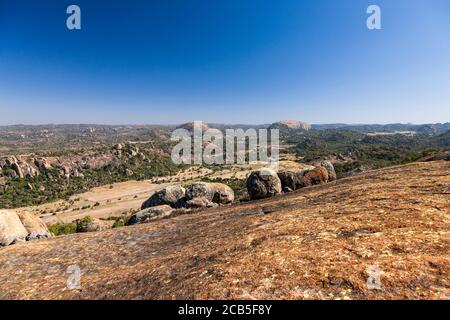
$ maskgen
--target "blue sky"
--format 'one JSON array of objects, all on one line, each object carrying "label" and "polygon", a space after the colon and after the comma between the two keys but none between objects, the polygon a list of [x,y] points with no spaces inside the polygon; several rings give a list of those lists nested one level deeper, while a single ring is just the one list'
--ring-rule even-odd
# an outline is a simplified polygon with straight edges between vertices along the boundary
[{"label": "blue sky", "polygon": [[[425,123],[450,121],[450,0],[311,0],[307,1],[223,0],[94,1],[90,0],[54,1],[0,0],[0,124],[87,123],[122,124],[180,123],[197,119],[210,122],[233,123],[267,123],[286,118],[298,119],[313,123],[385,123],[400,122]],[[378,4],[382,11],[382,30],[372,32],[366,28],[366,10],[369,4]],[[82,30],[70,31],[66,28],[66,7],[71,4],[79,5],[82,12]]]}]

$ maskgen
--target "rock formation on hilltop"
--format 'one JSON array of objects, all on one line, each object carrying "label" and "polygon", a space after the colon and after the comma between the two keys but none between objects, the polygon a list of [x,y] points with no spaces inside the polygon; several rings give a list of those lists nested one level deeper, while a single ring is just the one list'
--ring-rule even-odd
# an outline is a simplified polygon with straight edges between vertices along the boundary
[{"label": "rock formation on hilltop", "polygon": [[281,129],[279,130],[286,129],[291,129],[296,130],[300,129],[303,130],[307,130],[311,129],[311,127],[308,123],[296,120],[283,120],[272,124],[269,128],[270,129]]},{"label": "rock formation on hilltop", "polygon": [[[189,122],[178,126],[177,129],[185,129],[191,132],[195,131],[194,130],[194,122]],[[208,131],[209,127],[206,123],[201,122],[201,126],[202,132]]]}]

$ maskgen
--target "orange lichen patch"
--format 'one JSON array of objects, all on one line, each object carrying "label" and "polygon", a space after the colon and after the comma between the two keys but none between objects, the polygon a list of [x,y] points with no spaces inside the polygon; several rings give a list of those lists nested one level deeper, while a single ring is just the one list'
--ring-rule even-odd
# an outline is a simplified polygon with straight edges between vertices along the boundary
[{"label": "orange lichen patch", "polygon": [[[214,299],[450,299],[450,162],[441,162],[417,163],[373,171],[327,184],[310,187],[269,199],[217,208],[141,225],[85,234],[78,234],[0,248],[0,298],[55,299]],[[71,265],[78,265],[82,271],[80,290],[67,289],[67,268]],[[371,290],[367,284],[373,269],[379,270],[380,288]]]}]

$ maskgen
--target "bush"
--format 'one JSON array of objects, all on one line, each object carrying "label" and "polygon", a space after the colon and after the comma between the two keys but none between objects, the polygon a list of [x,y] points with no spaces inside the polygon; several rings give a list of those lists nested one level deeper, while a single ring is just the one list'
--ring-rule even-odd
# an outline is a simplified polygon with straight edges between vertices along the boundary
[{"label": "bush", "polygon": [[48,226],[49,231],[55,235],[56,236],[71,234],[76,233],[77,231],[77,224],[75,222],[64,224],[62,223]]},{"label": "bush", "polygon": [[93,221],[92,217],[88,216],[85,216],[85,217],[76,221],[76,232],[85,232],[87,229],[88,224],[89,224]]},{"label": "bush", "polygon": [[117,219],[116,219],[112,227],[112,228],[116,228],[125,226],[125,222],[124,219],[120,218],[119,218]]}]

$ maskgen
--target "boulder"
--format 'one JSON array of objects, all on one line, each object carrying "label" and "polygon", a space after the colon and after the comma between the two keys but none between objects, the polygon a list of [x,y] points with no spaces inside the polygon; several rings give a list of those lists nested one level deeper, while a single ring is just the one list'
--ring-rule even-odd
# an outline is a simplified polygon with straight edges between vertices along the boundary
[{"label": "boulder", "polygon": [[24,178],[24,174],[22,170],[22,169],[17,162],[13,162],[11,165],[12,170],[14,170],[19,178]]},{"label": "boulder", "polygon": [[326,160],[325,160],[321,162],[321,166],[322,166],[327,170],[329,179],[327,180],[330,181],[335,181],[337,178],[336,172],[333,165],[330,161]]},{"label": "boulder", "polygon": [[46,158],[36,158],[34,161],[34,163],[38,168],[43,169],[49,170],[53,168],[51,166],[48,162]]},{"label": "boulder", "polygon": [[296,171],[297,178],[299,179],[305,175],[309,172],[315,169],[317,167],[313,166],[309,166],[307,167],[306,167],[298,171]]},{"label": "boulder", "polygon": [[184,188],[178,185],[168,186],[155,192],[151,197],[142,204],[141,208],[142,210],[151,207],[159,206],[164,205],[168,205],[175,208],[181,206],[184,201],[185,195],[186,192]]},{"label": "boulder", "polygon": [[49,231],[45,223],[38,217],[32,213],[26,211],[22,211],[17,213],[18,216],[21,222],[27,231],[28,235],[26,236],[26,240],[29,241],[39,239],[52,237],[52,235]]},{"label": "boulder", "polygon": [[249,195],[252,200],[265,198],[273,196],[282,192],[282,187],[280,179],[275,171],[271,169],[267,168],[263,168],[252,172],[248,178],[246,182],[247,188]]},{"label": "boulder", "polygon": [[234,191],[228,186],[224,184],[218,183],[214,183],[196,182],[191,185],[186,191],[186,201],[188,202],[193,200],[197,198],[205,198],[209,202],[220,204],[226,204],[230,203],[234,201]]},{"label": "boulder", "polygon": [[186,202],[186,207],[195,209],[195,208],[214,207],[219,205],[209,200],[205,197],[197,197],[193,199]]},{"label": "boulder", "polygon": [[285,189],[296,190],[298,182],[298,180],[297,173],[293,171],[287,170],[283,170],[278,172],[278,176],[281,182],[281,183],[283,190]]},{"label": "boulder", "polygon": [[329,178],[328,176],[328,172],[324,167],[320,166],[315,168],[315,169],[308,172],[299,180],[299,188],[315,185],[326,183],[327,183]]},{"label": "boulder", "polygon": [[28,234],[28,232],[22,223],[19,217],[15,211],[11,210],[0,210],[0,246],[7,246],[13,244],[17,242],[21,242],[25,241]]},{"label": "boulder", "polygon": [[169,217],[175,210],[171,207],[168,205],[160,205],[162,206],[158,206],[147,208],[136,213],[131,216],[127,223],[127,225],[132,225],[144,223],[149,222],[149,221],[161,218]]}]

